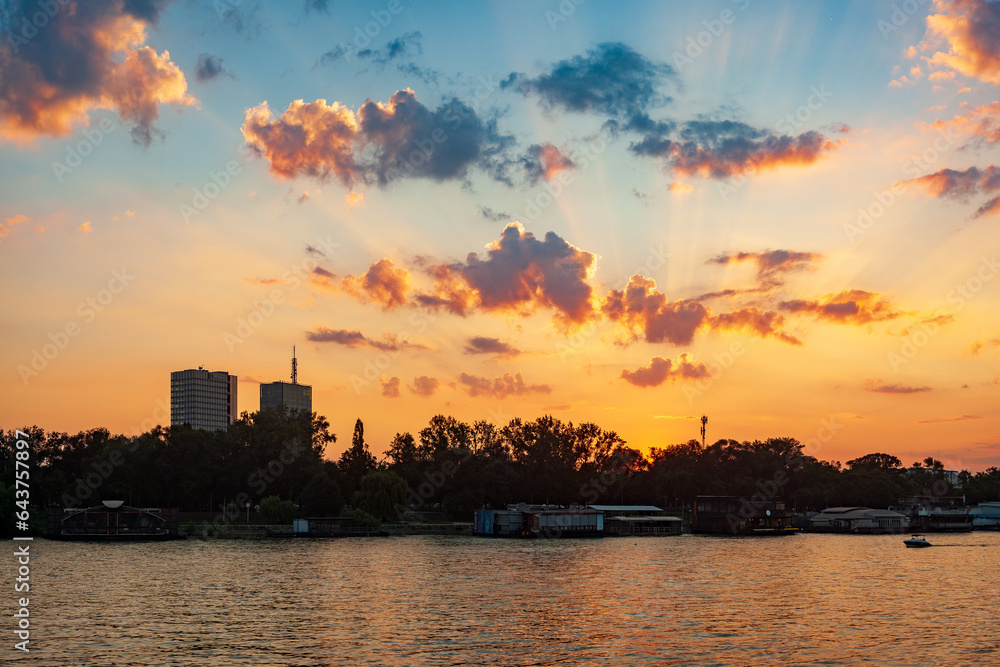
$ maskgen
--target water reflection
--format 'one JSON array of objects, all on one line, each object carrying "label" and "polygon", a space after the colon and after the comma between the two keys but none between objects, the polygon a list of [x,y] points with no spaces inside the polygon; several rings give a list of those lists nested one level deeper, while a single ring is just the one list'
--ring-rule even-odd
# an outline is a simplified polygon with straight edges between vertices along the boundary
[{"label": "water reflection", "polygon": [[37,576],[32,585],[33,650],[24,665],[634,665],[855,664],[866,660],[880,665],[1000,664],[1000,642],[990,631],[998,598],[996,579],[1000,533],[942,535],[933,541],[949,548],[905,549],[899,536],[802,535],[768,539],[735,539],[689,536],[665,538],[543,541],[512,541],[430,536],[309,541],[187,541],[153,544],[84,544],[37,541],[32,550]]}]

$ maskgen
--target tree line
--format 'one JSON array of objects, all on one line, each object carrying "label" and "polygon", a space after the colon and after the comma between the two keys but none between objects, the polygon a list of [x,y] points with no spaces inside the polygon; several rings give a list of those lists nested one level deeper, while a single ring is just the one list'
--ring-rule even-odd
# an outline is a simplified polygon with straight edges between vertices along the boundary
[{"label": "tree line", "polygon": [[[519,501],[554,504],[651,504],[666,508],[687,508],[697,495],[760,496],[784,500],[789,508],[803,510],[839,506],[887,507],[908,495],[965,495],[969,503],[1000,499],[1000,471],[995,466],[977,474],[959,473],[960,490],[952,486],[940,461],[929,457],[906,468],[896,456],[874,452],[842,464],[808,456],[800,442],[788,436],[751,441],[724,439],[703,447],[698,440],[652,448],[648,454],[631,447],[618,435],[589,422],[576,424],[545,415],[529,422],[516,418],[501,427],[482,419],[471,424],[439,414],[416,434],[396,433],[380,459],[371,453],[360,418],[356,423],[351,444],[336,461],[323,460],[323,451],[337,440],[325,418],[314,413],[270,409],[242,415],[227,431],[200,431],[186,426],[157,427],[138,436],[113,435],[103,427],[71,434],[24,428],[31,448],[30,498],[32,506],[88,507],[113,498],[134,506],[178,507],[184,512],[242,513],[247,502],[256,507],[266,498],[290,502],[299,516],[331,516],[349,512],[361,523],[400,519],[408,511],[440,511],[457,520],[469,520],[476,509]],[[14,481],[16,431],[0,432],[0,526],[11,526],[16,508]]]}]

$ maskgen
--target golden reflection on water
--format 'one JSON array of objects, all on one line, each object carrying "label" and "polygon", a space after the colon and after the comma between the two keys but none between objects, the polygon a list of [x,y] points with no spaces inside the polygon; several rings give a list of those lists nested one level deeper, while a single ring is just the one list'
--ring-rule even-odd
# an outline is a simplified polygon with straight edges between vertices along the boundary
[{"label": "golden reflection on water", "polygon": [[11,656],[11,664],[50,665],[697,665],[871,664],[884,665],[1000,665],[1000,641],[994,632],[1000,567],[1000,532],[932,536],[933,549],[905,549],[901,536],[800,535],[778,538],[721,538],[694,536],[634,539],[523,541],[428,536],[329,540],[187,541],[153,544],[81,544],[35,541],[32,553],[32,653]]}]

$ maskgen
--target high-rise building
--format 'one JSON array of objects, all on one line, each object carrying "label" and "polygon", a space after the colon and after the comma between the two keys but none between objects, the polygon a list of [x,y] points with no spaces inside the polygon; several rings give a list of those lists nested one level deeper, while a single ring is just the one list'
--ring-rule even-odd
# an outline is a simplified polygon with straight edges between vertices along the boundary
[{"label": "high-rise building", "polygon": [[208,371],[200,368],[171,372],[171,425],[190,424],[193,428],[207,430],[224,430],[237,419],[237,376],[229,374],[225,371]]},{"label": "high-rise building", "polygon": [[284,406],[291,410],[303,410],[312,413],[312,386],[297,384],[297,360],[295,356],[295,348],[293,348],[291,383],[280,381],[260,385],[260,410]]}]

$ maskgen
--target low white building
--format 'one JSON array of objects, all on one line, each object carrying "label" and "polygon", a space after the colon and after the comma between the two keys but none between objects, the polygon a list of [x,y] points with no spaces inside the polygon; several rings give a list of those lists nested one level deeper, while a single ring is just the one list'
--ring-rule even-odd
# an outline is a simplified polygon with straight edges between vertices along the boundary
[{"label": "low white building", "polygon": [[1000,502],[985,502],[971,508],[972,521],[974,530],[995,529],[1000,529]]}]

